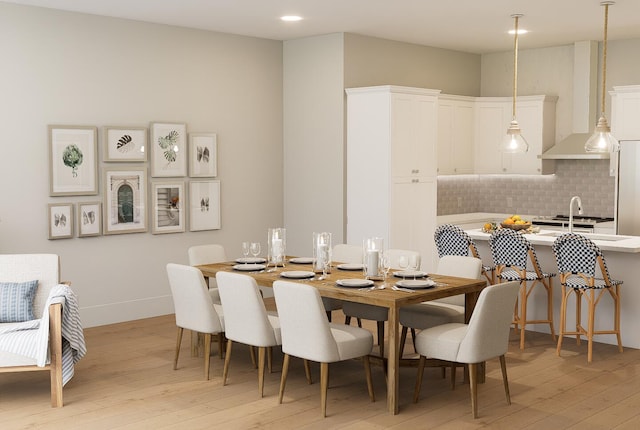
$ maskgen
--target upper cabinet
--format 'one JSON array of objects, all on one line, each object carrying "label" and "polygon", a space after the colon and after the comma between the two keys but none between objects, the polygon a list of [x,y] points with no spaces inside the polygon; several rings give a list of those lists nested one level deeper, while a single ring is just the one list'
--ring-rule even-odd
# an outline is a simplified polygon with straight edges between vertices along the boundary
[{"label": "upper cabinet", "polygon": [[615,86],[613,91],[610,93],[612,102],[611,122],[612,134],[619,140],[640,140],[640,121],[637,120],[640,118],[640,85],[632,85],[630,86]]},{"label": "upper cabinet", "polygon": [[438,158],[438,174],[465,174],[474,173],[474,138],[475,98],[471,97],[448,95],[441,95],[438,100]]}]

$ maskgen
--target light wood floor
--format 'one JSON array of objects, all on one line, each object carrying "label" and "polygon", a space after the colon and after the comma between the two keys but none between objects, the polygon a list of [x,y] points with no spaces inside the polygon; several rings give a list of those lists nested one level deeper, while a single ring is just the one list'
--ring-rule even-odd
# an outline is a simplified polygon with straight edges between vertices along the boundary
[{"label": "light wood floor", "polygon": [[[378,365],[372,369],[377,402],[369,403],[362,362],[354,361],[332,364],[326,419],[320,418],[319,366],[313,366],[314,384],[307,386],[301,361],[292,359],[284,403],[278,406],[277,400],[282,354],[274,351],[274,373],[266,376],[264,399],[257,396],[257,372],[252,367],[247,347],[234,347],[228,386],[221,386],[223,361],[212,356],[211,380],[203,381],[203,359],[191,357],[187,335],[183,341],[178,371],[171,370],[176,332],[173,315],[86,329],[88,355],[76,365],[76,375],[64,389],[64,408],[50,408],[48,373],[0,374],[0,425],[1,429],[194,429],[287,429],[291,428],[346,429],[473,429],[477,428],[560,429],[636,429],[640,427],[640,350],[627,349],[620,355],[612,345],[598,344],[594,349],[594,362],[589,366],[586,357],[586,343],[577,348],[574,341],[566,341],[562,357],[557,357],[551,336],[530,332],[524,353],[518,349],[518,335],[513,334],[507,360],[512,400],[511,407],[506,404],[497,360],[487,362],[487,382],[479,387],[479,419],[471,419],[468,388],[462,382],[462,370],[458,370],[458,387],[452,392],[448,378],[443,380],[439,369],[426,369],[420,403],[412,403],[416,368],[402,368],[400,374],[400,415],[392,416],[386,410],[384,373]],[[334,312],[334,320],[341,321],[341,312]]]}]

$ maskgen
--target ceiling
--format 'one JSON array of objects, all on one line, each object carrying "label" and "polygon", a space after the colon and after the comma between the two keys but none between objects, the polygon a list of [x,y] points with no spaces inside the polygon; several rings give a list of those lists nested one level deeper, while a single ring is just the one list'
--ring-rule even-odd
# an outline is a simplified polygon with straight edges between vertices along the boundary
[{"label": "ceiling", "polygon": [[[277,40],[286,40],[339,32],[346,32],[479,54],[509,50],[513,48],[513,37],[506,33],[514,24],[512,14],[521,12],[520,27],[530,31],[519,39],[520,49],[565,45],[582,40],[603,40],[604,9],[599,0],[417,0],[0,0],[9,3],[28,5],[200,29]],[[615,5],[609,7],[608,40],[640,38],[640,0],[617,0]],[[281,15],[300,14],[304,19],[299,22],[288,23],[278,20]]]}]

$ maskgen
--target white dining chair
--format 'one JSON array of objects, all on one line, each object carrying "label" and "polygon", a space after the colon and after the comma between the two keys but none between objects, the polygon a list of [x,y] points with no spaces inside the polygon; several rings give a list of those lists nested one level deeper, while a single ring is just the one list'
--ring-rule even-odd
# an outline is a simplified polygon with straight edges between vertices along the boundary
[{"label": "white dining chair", "polygon": [[369,357],[373,343],[373,338],[370,332],[364,329],[339,324],[329,323],[324,315],[321,298],[316,288],[305,284],[283,281],[274,281],[274,288],[275,298],[280,317],[282,329],[282,347],[284,354],[283,366],[279,394],[279,404],[282,403],[288,372],[289,361],[291,356],[313,361],[320,363],[321,375],[321,416],[326,417],[327,394],[330,363],[362,357],[365,369],[368,390],[371,401],[375,401],[371,373]]},{"label": "white dining chair", "polygon": [[[408,329],[411,329],[413,339],[415,340],[416,330],[420,330],[446,323],[464,323],[465,311],[465,295],[458,295],[412,305],[400,307],[399,320],[402,326],[401,337],[401,356],[405,345]],[[435,273],[441,275],[475,279],[481,279],[482,263],[480,259],[468,256],[450,255],[444,255],[438,262],[438,266]]]},{"label": "white dining chair", "polygon": [[[345,324],[350,324],[351,317],[357,317],[359,327],[362,319],[376,321],[377,325],[377,339],[380,351],[380,355],[384,357],[384,324],[388,319],[388,309],[384,307],[373,305],[344,301],[343,306],[343,311],[345,315]],[[401,256],[406,256],[408,260],[413,259],[416,263],[416,267],[420,268],[420,256],[419,252],[407,250],[393,249],[389,249],[385,251],[385,255],[389,257],[389,265],[393,268],[400,268],[399,260]]]},{"label": "white dining chair", "polygon": [[168,277],[174,305],[176,322],[178,330],[173,370],[176,370],[178,361],[183,330],[187,329],[204,335],[204,354],[205,380],[209,379],[211,339],[213,334],[217,334],[221,357],[224,334],[224,316],[222,306],[213,302],[207,291],[207,287],[201,271],[196,268],[184,265],[169,263],[166,267]]},{"label": "white dining chair", "polygon": [[[348,244],[337,244],[332,249],[332,262],[345,263],[362,263],[362,247]],[[332,322],[332,311],[342,309],[343,301],[338,299],[326,297],[322,297],[322,300],[328,320]]]},{"label": "white dining chair", "polygon": [[265,366],[265,355],[269,362],[269,370],[272,370],[271,347],[281,345],[281,332],[279,318],[274,312],[267,312],[266,308],[255,279],[247,275],[228,272],[218,272],[216,276],[223,309],[225,313],[225,333],[227,340],[227,347],[223,372],[223,385],[226,385],[233,342],[237,342],[258,348],[258,381],[260,397],[263,396]]},{"label": "white dining chair", "polygon": [[506,368],[505,355],[508,349],[509,334],[513,311],[520,287],[520,282],[514,281],[488,286],[481,292],[470,320],[468,324],[456,323],[450,323],[429,328],[422,331],[416,336],[416,349],[420,355],[416,385],[414,393],[414,403],[418,402],[426,359],[429,358],[467,364],[469,368],[469,374],[472,412],[473,418],[478,418],[477,391],[477,365],[491,358],[499,357],[507,403],[511,404]]},{"label": "white dining chair", "polygon": [[[188,250],[189,265],[194,266],[206,264],[211,264],[224,262],[228,260],[224,247],[219,244],[208,244],[202,245],[191,246]],[[215,278],[209,278],[209,291],[214,302],[220,303],[220,299]]]}]

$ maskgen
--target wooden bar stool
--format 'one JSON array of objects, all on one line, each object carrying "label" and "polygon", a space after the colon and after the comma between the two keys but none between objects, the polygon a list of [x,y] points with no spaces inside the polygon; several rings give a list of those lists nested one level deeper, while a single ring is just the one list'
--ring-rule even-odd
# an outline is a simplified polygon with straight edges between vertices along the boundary
[{"label": "wooden bar stool", "polygon": [[[534,248],[524,235],[510,229],[504,228],[493,233],[489,239],[489,243],[496,268],[495,274],[499,282],[510,281],[519,281],[521,286],[520,293],[514,312],[513,325],[520,330],[520,349],[524,349],[525,335],[525,326],[529,324],[549,324],[552,337],[555,342],[555,335],[553,319],[553,307],[552,278],[556,273],[542,272]],[[547,298],[547,319],[537,320],[531,320],[527,318],[527,301],[536,285],[540,285],[546,290]],[[528,265],[533,270],[527,270]]]},{"label": "wooden bar stool", "polygon": [[[588,362],[592,362],[592,352],[593,336],[599,334],[616,334],[619,352],[623,352],[620,328],[620,286],[623,282],[611,278],[603,255],[597,245],[587,238],[581,235],[573,233],[567,233],[557,238],[552,247],[557,262],[562,291],[561,318],[559,336],[557,347],[557,353],[559,357],[564,334],[576,336],[577,344],[580,345],[580,335],[586,336],[588,341]],[[613,330],[595,330],[595,310],[606,291],[613,299],[615,308]],[[568,299],[572,292],[576,295],[576,331],[566,331],[566,311]],[[581,324],[581,307],[582,297],[586,300],[588,307],[588,319],[586,330]],[[596,278],[596,267],[600,268],[602,278]]]},{"label": "wooden bar stool", "polygon": [[[476,244],[468,234],[458,226],[450,224],[443,224],[435,229],[434,238],[440,259],[446,255],[468,256],[477,258],[481,260]],[[482,275],[485,276],[490,285],[495,284],[495,266],[482,265]]]}]

